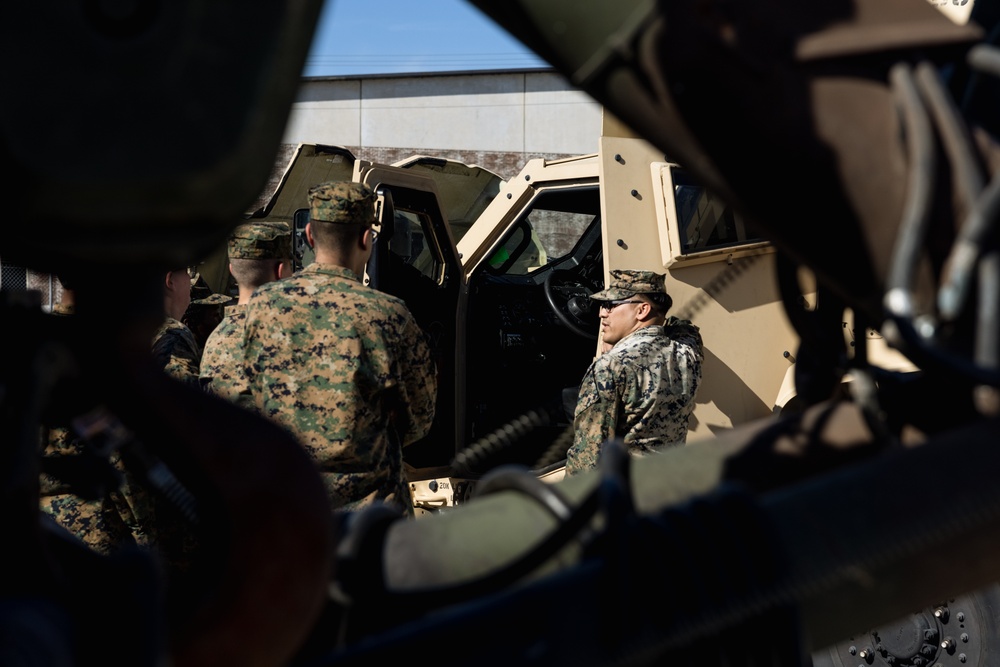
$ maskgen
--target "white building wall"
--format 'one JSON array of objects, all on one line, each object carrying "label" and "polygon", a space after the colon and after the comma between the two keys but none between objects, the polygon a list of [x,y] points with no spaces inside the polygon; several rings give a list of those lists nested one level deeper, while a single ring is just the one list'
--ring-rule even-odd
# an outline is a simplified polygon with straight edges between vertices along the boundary
[{"label": "white building wall", "polygon": [[297,100],[291,109],[283,143],[291,144],[310,143],[329,145],[361,146],[361,80],[304,80]]},{"label": "white building wall", "polygon": [[444,151],[479,151],[503,153],[576,155],[596,151],[601,124],[600,106],[585,94],[573,88],[560,74],[545,70],[536,71],[439,74],[415,76],[305,79],[291,113],[284,140],[284,144],[313,143],[348,146],[364,155],[366,149],[402,149]]}]

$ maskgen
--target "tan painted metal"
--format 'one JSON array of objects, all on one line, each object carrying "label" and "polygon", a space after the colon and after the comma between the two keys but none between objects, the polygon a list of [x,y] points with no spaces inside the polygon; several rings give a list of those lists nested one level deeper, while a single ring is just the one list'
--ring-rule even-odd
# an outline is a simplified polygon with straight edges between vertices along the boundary
[{"label": "tan painted metal", "polygon": [[[673,314],[689,318],[701,328],[706,350],[704,377],[690,426],[689,442],[711,437],[753,419],[768,416],[781,407],[778,399],[795,354],[798,340],[787,319],[775,283],[773,250],[768,242],[753,243],[736,248],[682,255],[668,160],[645,140],[638,139],[606,112],[599,153],[556,161],[532,160],[502,188],[499,195],[458,244],[467,278],[492,252],[540,187],[570,187],[587,183],[600,184],[606,281],[611,269],[646,269],[668,274],[668,289],[674,300]],[[794,395],[786,385],[781,398],[786,401]]]}]

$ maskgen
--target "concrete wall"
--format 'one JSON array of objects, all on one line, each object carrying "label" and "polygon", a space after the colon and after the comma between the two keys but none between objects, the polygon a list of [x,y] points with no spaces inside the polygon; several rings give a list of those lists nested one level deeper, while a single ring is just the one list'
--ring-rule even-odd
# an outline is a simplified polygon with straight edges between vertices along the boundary
[{"label": "concrete wall", "polygon": [[514,176],[526,160],[535,157],[560,157],[597,152],[601,123],[601,107],[587,95],[573,88],[560,74],[547,70],[473,72],[423,75],[317,78],[305,79],[289,119],[284,138],[286,152],[301,142],[345,146],[360,158],[389,163],[414,154],[452,157],[487,167],[507,178]]}]

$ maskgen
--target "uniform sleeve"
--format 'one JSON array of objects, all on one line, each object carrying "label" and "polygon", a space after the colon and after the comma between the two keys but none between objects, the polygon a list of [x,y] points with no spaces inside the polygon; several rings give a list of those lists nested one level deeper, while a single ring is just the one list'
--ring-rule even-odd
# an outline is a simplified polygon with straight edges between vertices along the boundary
[{"label": "uniform sleeve", "polygon": [[400,407],[397,411],[396,423],[401,442],[405,446],[417,441],[427,435],[431,428],[435,414],[438,381],[437,369],[424,333],[410,315],[406,320],[401,341],[400,370],[402,374],[400,386]]},{"label": "uniform sleeve", "polygon": [[219,354],[217,354],[218,334],[217,336],[218,328],[210,334],[206,341],[199,367],[199,376],[202,387],[211,392],[212,381],[218,375],[220,368]]},{"label": "uniform sleeve", "polygon": [[192,334],[181,329],[172,329],[163,336],[153,350],[153,355],[162,366],[165,373],[170,376],[185,383],[196,387],[200,385],[199,370],[201,352]]},{"label": "uniform sleeve", "polygon": [[605,441],[614,437],[619,417],[619,407],[618,394],[613,375],[602,357],[595,361],[585,375],[581,384],[574,420],[574,441],[567,453],[566,475],[570,475],[586,470],[596,468],[601,447]]}]

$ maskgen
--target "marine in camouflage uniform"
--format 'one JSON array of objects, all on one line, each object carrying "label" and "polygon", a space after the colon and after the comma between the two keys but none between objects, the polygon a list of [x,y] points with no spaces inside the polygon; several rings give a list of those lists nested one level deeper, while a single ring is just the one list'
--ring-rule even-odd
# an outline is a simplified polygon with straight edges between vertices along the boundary
[{"label": "marine in camouflage uniform", "polygon": [[152,353],[155,363],[165,371],[170,376],[187,383],[198,384],[201,351],[192,331],[178,319],[168,316],[161,325],[154,336],[152,347]]},{"label": "marine in camouflage uniform", "polygon": [[[602,444],[611,439],[621,439],[630,453],[640,455],[662,446],[685,443],[689,417],[694,408],[694,397],[702,377],[703,345],[698,328],[686,320],[664,316],[672,303],[664,290],[664,276],[653,272],[616,270],[611,272],[611,288],[593,294],[591,298],[603,302],[601,313],[605,342],[614,344],[612,348],[595,359],[582,380],[574,418],[574,442],[567,454],[566,475],[596,467]],[[653,301],[659,301],[662,308],[653,308]]]},{"label": "marine in camouflage uniform", "polygon": [[365,286],[360,279],[371,250],[375,196],[367,185],[344,183],[323,183],[309,190],[310,220],[305,236],[316,251],[316,260],[290,278],[260,286],[247,305],[245,328],[245,369],[256,407],[262,414],[289,429],[318,463],[333,509],[354,510],[379,501],[393,504],[412,515],[412,503],[403,472],[401,448],[427,435],[434,417],[437,386],[436,371],[425,336],[402,300]]},{"label": "marine in camouflage uniform", "polygon": [[208,337],[201,360],[200,375],[202,386],[208,392],[227,399],[245,407],[252,407],[253,403],[244,371],[244,325],[246,317],[246,306],[254,290],[267,282],[289,275],[292,264],[292,238],[290,226],[282,222],[253,222],[241,225],[235,229],[228,242],[228,256],[239,287],[239,298],[237,303],[226,308],[224,318]]}]

